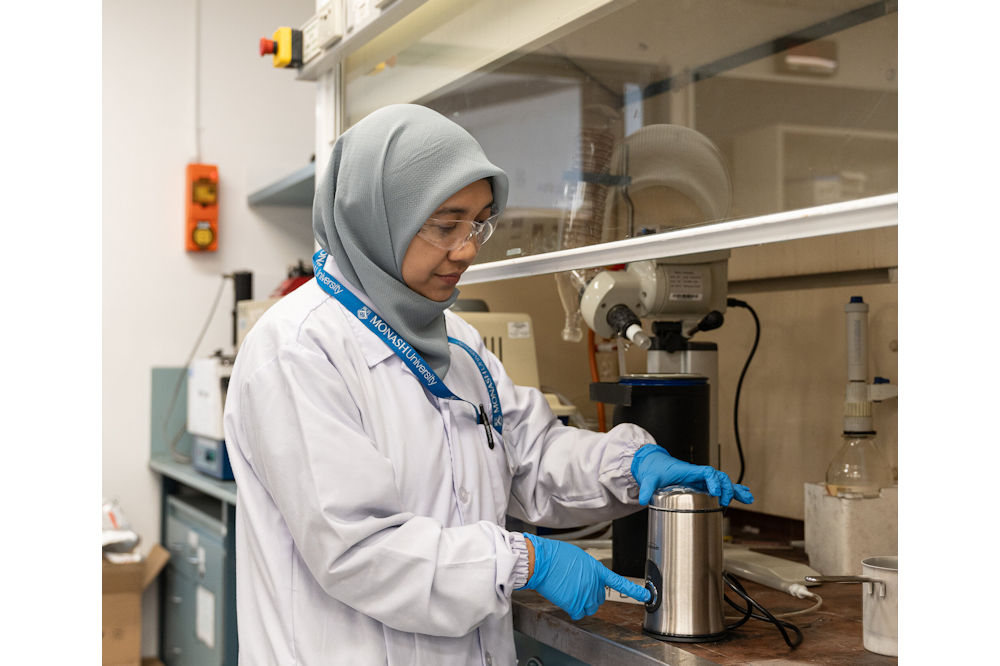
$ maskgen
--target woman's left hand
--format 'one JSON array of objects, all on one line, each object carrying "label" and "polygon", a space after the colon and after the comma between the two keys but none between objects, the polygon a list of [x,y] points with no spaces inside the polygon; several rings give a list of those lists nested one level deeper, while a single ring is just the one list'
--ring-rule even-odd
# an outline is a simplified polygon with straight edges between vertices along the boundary
[{"label": "woman's left hand", "polygon": [[647,444],[636,452],[631,467],[632,473],[640,487],[639,500],[641,505],[646,506],[655,492],[661,488],[672,485],[686,485],[718,497],[721,505],[728,506],[733,497],[742,503],[749,504],[754,501],[753,495],[746,486],[733,483],[727,474],[710,466],[704,465],[696,465],[673,458],[666,450],[655,444]]}]

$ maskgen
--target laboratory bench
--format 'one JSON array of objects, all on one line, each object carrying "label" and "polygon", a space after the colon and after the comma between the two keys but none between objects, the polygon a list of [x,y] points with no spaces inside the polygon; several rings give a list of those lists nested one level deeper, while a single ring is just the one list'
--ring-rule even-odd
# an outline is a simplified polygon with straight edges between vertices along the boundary
[{"label": "laboratory bench", "polygon": [[[861,585],[824,584],[809,589],[824,599],[816,611],[785,619],[801,629],[804,638],[798,647],[790,649],[773,623],[751,619],[719,641],[707,643],[664,642],[643,633],[644,606],[636,604],[606,601],[595,615],[573,622],[567,614],[533,591],[523,590],[513,593],[513,622],[521,647],[538,641],[538,663],[547,666],[561,664],[598,664],[613,666],[620,664],[690,666],[780,663],[854,664],[896,664],[898,659],[868,652],[863,646],[862,602]],[[782,592],[739,578],[750,596],[775,615],[808,608],[816,603],[810,599],[797,599]],[[763,553],[807,563],[803,548],[768,543],[761,546],[743,544]],[[739,612],[726,604],[727,625],[734,622]]]}]

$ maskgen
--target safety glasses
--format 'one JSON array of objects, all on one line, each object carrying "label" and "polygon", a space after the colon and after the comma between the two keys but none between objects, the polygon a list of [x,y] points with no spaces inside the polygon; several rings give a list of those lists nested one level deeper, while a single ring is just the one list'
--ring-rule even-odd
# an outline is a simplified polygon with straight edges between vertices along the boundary
[{"label": "safety glasses", "polygon": [[494,230],[499,214],[494,214],[484,220],[460,220],[429,218],[417,234],[424,240],[439,248],[449,252],[462,248],[470,241],[476,245],[477,249],[490,238]]}]

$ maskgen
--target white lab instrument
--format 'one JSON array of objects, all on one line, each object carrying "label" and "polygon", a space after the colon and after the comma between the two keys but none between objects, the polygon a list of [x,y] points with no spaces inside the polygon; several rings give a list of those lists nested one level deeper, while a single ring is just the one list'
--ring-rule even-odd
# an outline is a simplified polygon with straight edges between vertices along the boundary
[{"label": "white lab instrument", "polygon": [[[718,429],[718,357],[716,344],[689,340],[693,333],[722,326],[727,302],[729,250],[629,263],[624,271],[604,271],[595,276],[584,291],[580,307],[585,322],[598,335],[608,338],[619,336],[628,340],[646,351],[646,374],[682,373],[707,377],[710,391],[710,418],[708,464],[718,467],[720,463]],[[654,321],[651,332],[643,329],[640,318],[662,318],[668,321]]]},{"label": "white lab instrument", "polygon": [[[530,315],[523,313],[501,313],[457,310],[456,313],[478,330],[486,347],[500,360],[511,379],[518,385],[530,387],[541,390],[539,377],[533,324]],[[542,392],[554,414],[565,423],[576,411],[575,406],[563,404],[555,394]]]},{"label": "white lab instrument", "polygon": [[[720,151],[708,137],[693,129],[679,125],[663,124],[648,125],[632,132],[610,150],[608,143],[611,129],[622,119],[607,114],[584,115],[587,128],[581,137],[583,153],[587,157],[579,166],[579,181],[567,184],[574,193],[565,218],[560,224],[560,248],[569,248],[660,232],[724,219],[729,212],[733,191],[729,171]],[[597,269],[581,269],[558,274],[556,279],[566,318],[562,338],[570,342],[582,339],[579,322],[582,311],[581,296],[596,273]]]},{"label": "white lab instrument", "polygon": [[281,298],[266,298],[268,299],[250,300],[241,300],[236,303],[236,346],[237,350],[242,346],[242,342],[251,328],[264,313],[268,309]]},{"label": "white lab instrument", "polygon": [[805,587],[819,584],[806,581],[807,576],[820,575],[817,571],[802,563],[753,551],[746,547],[734,546],[723,546],[724,569],[729,573],[787,593],[798,598],[805,598],[813,596]]},{"label": "white lab instrument", "polygon": [[828,492],[834,496],[848,498],[877,498],[882,488],[892,485],[892,471],[876,441],[872,413],[873,401],[897,396],[896,387],[880,377],[872,384],[868,384],[868,306],[861,296],[852,296],[845,308],[847,344],[847,367],[848,381],[845,391],[843,444],[828,466],[826,477]]},{"label": "white lab instrument", "polygon": [[[581,309],[585,322],[596,334],[609,338],[621,335],[645,349],[649,349],[649,338],[645,336],[637,319],[641,317],[658,317],[679,321],[682,326],[681,333],[687,336],[696,331],[706,315],[715,312],[724,313],[726,307],[728,250],[657,260],[650,260],[629,263],[624,271],[604,271],[595,276],[585,289],[581,299]],[[627,311],[631,311],[634,317],[629,317]]]},{"label": "white lab instrument", "polygon": [[191,456],[193,466],[200,471],[222,480],[232,480],[233,476],[225,446],[223,424],[223,413],[228,385],[232,369],[233,358],[219,353],[210,357],[193,360],[188,367],[187,396],[187,428],[193,439]]}]

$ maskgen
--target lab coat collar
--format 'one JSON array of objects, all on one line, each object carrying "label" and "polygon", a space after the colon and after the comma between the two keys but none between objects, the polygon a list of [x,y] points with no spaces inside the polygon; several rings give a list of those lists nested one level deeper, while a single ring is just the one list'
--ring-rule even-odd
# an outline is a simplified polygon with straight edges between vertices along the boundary
[{"label": "lab coat collar", "polygon": [[[394,355],[392,350],[381,340],[335,299],[330,297],[335,306],[344,310],[344,314],[354,335],[361,349],[369,368],[373,367]],[[365,293],[346,280],[334,261],[332,256],[328,256],[323,269],[325,271],[350,290],[368,307],[375,310],[370,300]]]}]

